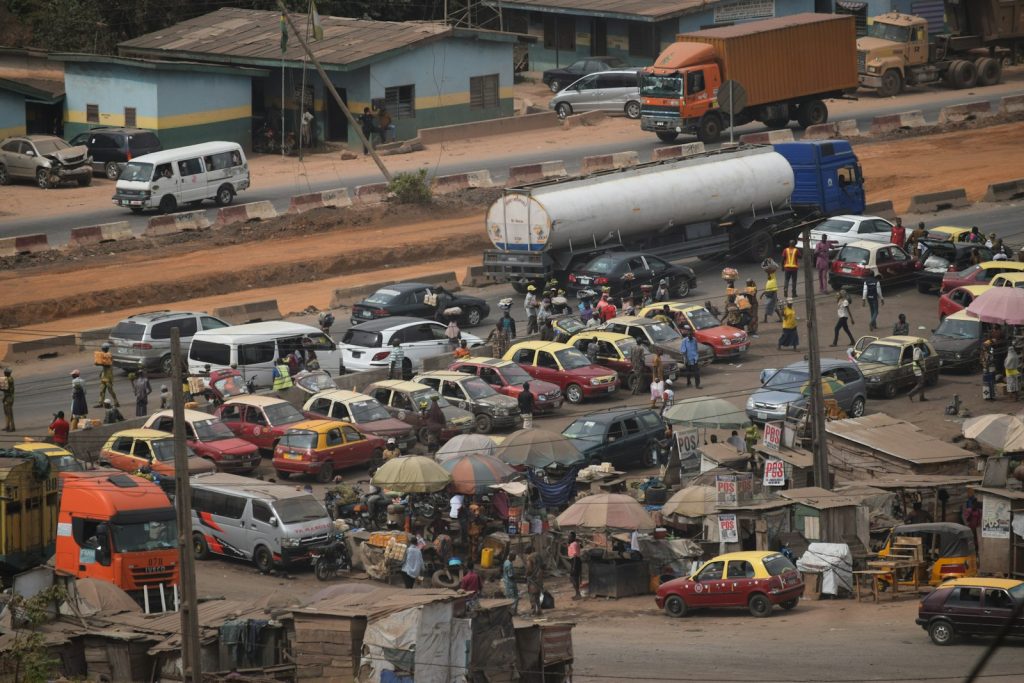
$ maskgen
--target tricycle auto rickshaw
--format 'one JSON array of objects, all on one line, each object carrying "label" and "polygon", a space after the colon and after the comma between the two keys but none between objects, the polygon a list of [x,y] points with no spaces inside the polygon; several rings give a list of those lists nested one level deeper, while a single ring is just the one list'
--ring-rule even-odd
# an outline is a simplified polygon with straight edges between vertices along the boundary
[{"label": "tricycle auto rickshaw", "polygon": [[[978,572],[977,554],[973,534],[969,527],[958,523],[939,522],[933,523],[906,524],[894,527],[891,531],[878,555],[880,559],[906,559],[916,553],[916,547],[920,547],[917,582],[921,585],[937,586],[948,579],[976,576]],[[896,571],[899,586],[913,585],[916,577],[908,570]]]}]

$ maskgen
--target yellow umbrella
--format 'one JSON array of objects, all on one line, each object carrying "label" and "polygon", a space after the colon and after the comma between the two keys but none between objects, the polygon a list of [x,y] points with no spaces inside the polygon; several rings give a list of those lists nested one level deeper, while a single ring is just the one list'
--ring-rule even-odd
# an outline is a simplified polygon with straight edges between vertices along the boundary
[{"label": "yellow umbrella", "polygon": [[388,461],[375,472],[371,480],[373,484],[387,490],[405,493],[428,493],[440,491],[446,487],[451,481],[451,476],[444,468],[429,457],[421,456],[403,456]]},{"label": "yellow umbrella", "polygon": [[689,486],[673,494],[666,502],[662,508],[662,515],[678,515],[686,517],[703,517],[717,512],[717,491],[715,487],[709,486]]}]

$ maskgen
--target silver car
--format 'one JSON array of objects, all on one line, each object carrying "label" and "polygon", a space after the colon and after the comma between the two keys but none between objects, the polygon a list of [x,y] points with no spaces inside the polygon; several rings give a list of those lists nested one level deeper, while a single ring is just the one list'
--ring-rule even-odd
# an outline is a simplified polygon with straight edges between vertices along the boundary
[{"label": "silver car", "polygon": [[42,190],[55,187],[62,183],[74,181],[81,186],[88,186],[92,179],[91,157],[85,145],[72,146],[59,137],[47,135],[29,135],[5,139],[0,144],[0,185],[8,185],[13,179],[20,178],[33,180]]},{"label": "silver car", "polygon": [[[762,387],[750,396],[746,403],[746,414],[752,421],[760,423],[785,419],[789,410],[803,408],[808,400],[809,367],[807,361],[800,361],[791,364],[782,369],[767,369],[761,372]],[[860,417],[865,413],[867,386],[864,377],[856,363],[843,359],[821,359],[821,377],[828,381],[823,383],[827,398],[834,399],[850,417]]]},{"label": "silver car", "polygon": [[637,70],[613,70],[586,75],[573,83],[554,96],[549,102],[549,108],[554,109],[560,118],[579,112],[599,110],[617,112],[623,112],[629,119],[638,119],[640,115],[640,107],[639,79]]},{"label": "silver car", "polygon": [[210,330],[228,327],[229,323],[206,313],[164,310],[133,315],[118,322],[109,334],[109,341],[113,348],[112,356],[113,366],[126,370],[134,370],[141,367],[149,371],[155,370],[169,376],[173,370],[170,346],[170,332],[172,327],[178,327],[182,349],[187,351],[193,336],[198,330]]},{"label": "silver car", "polygon": [[826,238],[833,253],[843,246],[856,241],[864,240],[888,244],[891,240],[891,233],[893,224],[881,217],[872,216],[841,215],[827,219],[814,228],[810,233],[811,248],[813,249],[822,237]]}]

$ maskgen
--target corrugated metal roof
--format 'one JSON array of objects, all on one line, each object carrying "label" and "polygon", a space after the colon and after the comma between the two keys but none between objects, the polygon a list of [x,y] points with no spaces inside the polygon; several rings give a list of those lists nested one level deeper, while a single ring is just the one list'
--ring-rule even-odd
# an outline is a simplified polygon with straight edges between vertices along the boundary
[{"label": "corrugated metal roof", "polygon": [[555,0],[502,0],[501,5],[502,9],[525,9],[539,12],[584,15],[609,16],[618,16],[650,21],[658,21],[720,4],[720,0]]},{"label": "corrugated metal roof", "polygon": [[443,589],[407,589],[381,588],[370,592],[360,593],[346,593],[299,608],[291,610],[293,614],[318,615],[326,616],[375,618],[403,610],[436,602],[455,600],[465,596]]},{"label": "corrugated metal roof", "polygon": [[813,456],[810,452],[803,449],[789,448],[782,446],[776,450],[759,446],[756,451],[767,457],[775,457],[789,464],[799,468],[809,468],[813,466]]},{"label": "corrugated metal roof", "polygon": [[859,505],[859,501],[851,497],[818,487],[807,487],[780,491],[779,495],[795,502],[820,510]]},{"label": "corrugated metal roof", "polygon": [[[825,14],[806,12],[750,22],[742,22],[730,26],[726,26],[698,31],[702,37],[725,38],[732,38],[763,33],[776,30],[789,28],[793,26],[840,20],[846,20],[845,15],[839,15]],[[690,34],[680,34],[680,38],[697,33],[692,31]]]},{"label": "corrugated metal roof", "polygon": [[759,511],[779,509],[793,505],[796,501],[775,499],[742,505],[718,505],[717,508],[722,511]]},{"label": "corrugated metal roof", "polygon": [[[261,64],[280,63],[282,59],[280,17],[279,12],[230,8],[223,9],[120,43],[118,47],[122,55],[169,56],[173,55],[236,64]],[[326,69],[364,64],[389,52],[453,33],[451,28],[441,24],[421,22],[388,22],[328,16],[321,16],[324,39],[308,43]],[[298,40],[289,30],[289,42],[283,57],[285,62],[301,62],[306,54]],[[494,32],[480,31],[473,33],[484,39],[508,40],[508,35]],[[303,14],[292,14],[291,18],[297,26],[304,28],[308,18]]]},{"label": "corrugated metal roof", "polygon": [[749,461],[749,455],[740,452],[731,444],[718,442],[706,444],[700,447],[699,451],[710,461],[721,464],[733,462],[742,462]]},{"label": "corrugated metal roof", "polygon": [[829,435],[850,441],[895,458],[916,464],[928,464],[974,459],[976,454],[932,436],[910,423],[881,413],[858,418],[826,422],[826,428]]},{"label": "corrugated metal roof", "polygon": [[1007,488],[985,487],[974,487],[976,492],[981,492],[1013,500],[1024,500],[1024,491],[1005,489]]},{"label": "corrugated metal roof", "polygon": [[909,489],[922,488],[930,488],[942,486],[950,486],[970,484],[982,481],[981,476],[933,475],[918,475],[908,474],[906,475],[887,475],[883,478],[877,479],[870,479],[863,482],[873,487],[884,489],[894,489],[905,488]]}]

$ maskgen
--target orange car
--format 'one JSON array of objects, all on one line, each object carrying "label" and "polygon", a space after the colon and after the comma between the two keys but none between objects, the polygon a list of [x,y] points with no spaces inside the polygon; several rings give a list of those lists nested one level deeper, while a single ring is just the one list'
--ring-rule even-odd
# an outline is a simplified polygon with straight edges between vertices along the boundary
[{"label": "orange car", "polygon": [[361,431],[355,426],[347,422],[332,420],[307,420],[291,426],[279,440],[274,451],[273,466],[280,479],[286,479],[293,473],[314,475],[319,483],[327,483],[332,479],[336,470],[369,464],[375,468],[382,462],[385,439]]}]

